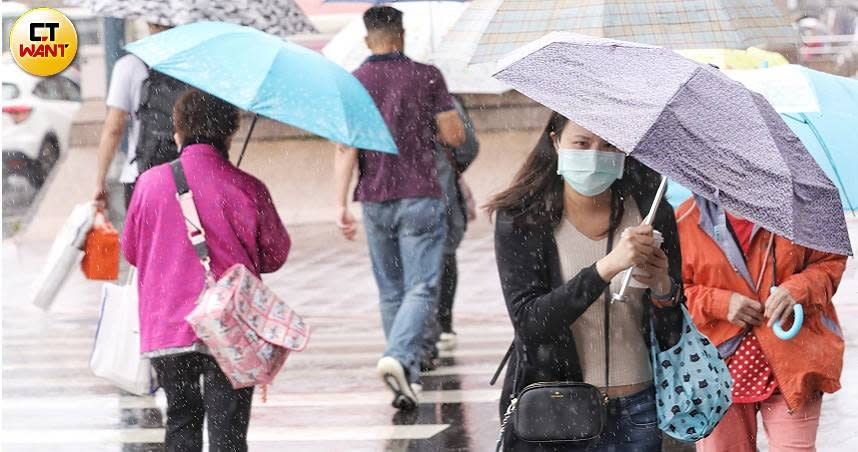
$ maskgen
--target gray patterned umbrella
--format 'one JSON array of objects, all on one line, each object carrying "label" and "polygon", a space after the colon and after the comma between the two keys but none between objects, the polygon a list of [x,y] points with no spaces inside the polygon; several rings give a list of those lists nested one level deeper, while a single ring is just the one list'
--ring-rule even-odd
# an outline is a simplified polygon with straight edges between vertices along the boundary
[{"label": "gray patterned umbrella", "polygon": [[768,0],[715,1],[711,0],[475,0],[446,36],[439,51],[440,56],[456,55],[472,64],[493,62],[517,47],[554,31],[565,31],[663,46],[678,49],[711,48],[733,48],[744,49],[750,46],[780,42],[796,43],[799,35],[791,27],[788,19]]},{"label": "gray patterned umbrella", "polygon": [[802,245],[824,251],[852,255],[839,192],[803,145],[766,100],[711,66],[692,62],[669,49],[568,33],[553,33],[513,52],[501,61],[496,77],[536,101],[558,112],[603,138],[650,167],[670,177],[696,193]]},{"label": "gray patterned umbrella", "polygon": [[284,38],[295,34],[317,32],[294,0],[231,0],[227,1],[209,0],[69,0],[68,3],[83,7],[103,16],[133,19],[141,19],[147,22],[168,26],[173,26],[202,21],[218,21],[250,26],[275,36]]}]

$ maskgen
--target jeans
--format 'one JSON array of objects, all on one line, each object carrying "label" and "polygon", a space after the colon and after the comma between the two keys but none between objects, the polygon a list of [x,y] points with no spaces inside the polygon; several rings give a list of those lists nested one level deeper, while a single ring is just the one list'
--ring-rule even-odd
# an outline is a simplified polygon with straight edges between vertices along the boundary
[{"label": "jeans", "polygon": [[423,359],[426,360],[437,358],[438,354],[437,343],[440,338],[441,333],[452,333],[452,310],[457,287],[458,277],[456,253],[444,253],[441,281],[439,292],[439,299],[435,314],[428,317],[423,342]]},{"label": "jeans", "polygon": [[607,421],[602,434],[592,443],[579,445],[572,443],[527,443],[517,439],[511,431],[504,435],[504,451],[550,452],[580,451],[595,452],[661,452],[662,436],[658,424],[654,388],[650,388],[628,396],[610,399],[609,403]]},{"label": "jeans", "polygon": [[661,450],[662,438],[661,432],[658,426],[654,388],[649,388],[634,394],[610,400],[607,425],[596,443],[591,446],[587,451],[622,452],[656,452]]},{"label": "jeans", "polygon": [[421,352],[421,341],[428,316],[434,314],[438,297],[442,255],[446,230],[445,210],[442,200],[431,198],[410,198],[379,203],[363,203],[363,213],[373,270],[380,294],[380,308],[387,345],[384,355],[397,359],[405,368],[412,383],[419,379]]},{"label": "jeans", "polygon": [[[157,373],[159,381],[167,396],[167,414],[165,448],[166,452],[196,452],[204,450],[202,433],[204,418],[208,417],[209,448],[210,452],[237,452],[248,451],[246,441],[252,401],[253,387],[234,390],[216,362],[211,356],[195,352],[150,359]],[[199,383],[202,375],[204,387]]]}]

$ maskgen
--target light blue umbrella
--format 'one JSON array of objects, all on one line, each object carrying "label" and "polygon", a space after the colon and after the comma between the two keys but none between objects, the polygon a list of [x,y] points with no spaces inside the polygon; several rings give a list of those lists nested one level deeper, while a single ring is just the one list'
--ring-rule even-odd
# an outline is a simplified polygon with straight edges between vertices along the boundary
[{"label": "light blue umbrella", "polygon": [[[858,80],[838,76],[817,71],[798,65],[788,65],[761,69],[723,71],[729,76],[743,83],[749,88],[762,94],[780,114],[784,121],[799,138],[823,170],[838,188],[844,209],[854,212],[858,201]],[[668,198],[675,206],[690,197],[690,191],[672,182],[668,191]]]},{"label": "light blue umbrella", "polygon": [[819,104],[819,111],[795,112],[780,112],[787,124],[802,141],[823,169],[838,186],[844,206],[854,213],[858,196],[858,80],[846,78],[817,71],[801,66],[795,66],[810,82]]},{"label": "light blue umbrella", "polygon": [[148,37],[126,46],[127,50],[141,58],[149,67],[220,98],[240,108],[299,128],[339,143],[361,149],[397,153],[396,145],[375,103],[361,83],[347,71],[318,53],[253,28],[220,22],[198,22],[177,27]]}]

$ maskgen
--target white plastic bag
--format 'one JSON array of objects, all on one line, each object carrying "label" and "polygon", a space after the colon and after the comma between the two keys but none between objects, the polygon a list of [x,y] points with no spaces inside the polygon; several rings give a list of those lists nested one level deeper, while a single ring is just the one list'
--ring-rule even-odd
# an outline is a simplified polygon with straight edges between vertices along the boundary
[{"label": "white plastic bag", "polygon": [[88,234],[92,227],[96,211],[95,204],[90,202],[77,205],[55,238],[47,258],[47,262],[33,288],[32,302],[38,307],[46,310],[50,308],[54,301],[57,294],[73,269],[77,267],[84,254],[82,250]]},{"label": "white plastic bag", "polygon": [[118,387],[133,394],[144,395],[153,393],[157,388],[157,380],[149,360],[140,356],[140,333],[136,269],[131,268],[132,275],[128,284],[124,286],[108,283],[103,286],[102,306],[90,362],[91,369],[96,376],[106,379]]}]

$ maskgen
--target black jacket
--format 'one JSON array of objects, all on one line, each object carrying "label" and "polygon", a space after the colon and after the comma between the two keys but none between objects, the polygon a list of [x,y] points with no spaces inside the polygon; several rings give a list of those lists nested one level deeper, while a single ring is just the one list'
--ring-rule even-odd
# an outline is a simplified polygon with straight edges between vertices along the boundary
[{"label": "black jacket", "polygon": [[[595,270],[595,264],[582,270],[569,281],[563,281],[553,225],[549,224],[519,225],[508,212],[500,211],[497,216],[495,234],[495,250],[501,284],[508,311],[515,330],[514,351],[509,361],[500,405],[501,419],[507,408],[517,371],[516,391],[532,383],[550,381],[582,381],[582,374],[570,325],[594,302],[603,295],[608,285]],[[655,314],[656,337],[664,350],[675,344],[681,335],[682,315],[679,308],[653,308],[646,290],[644,319],[642,329],[649,344],[649,316]],[[659,206],[653,226],[663,234],[665,251],[669,259],[669,274],[678,285],[682,282],[680,248],[673,208],[664,200]],[[654,195],[634,194],[635,200],[645,217]],[[676,303],[683,302],[681,286],[676,293]]]}]

